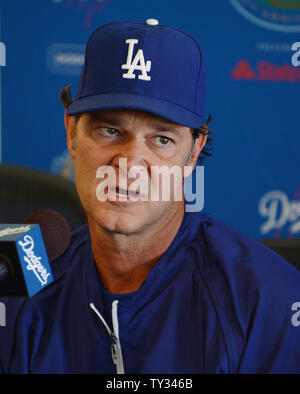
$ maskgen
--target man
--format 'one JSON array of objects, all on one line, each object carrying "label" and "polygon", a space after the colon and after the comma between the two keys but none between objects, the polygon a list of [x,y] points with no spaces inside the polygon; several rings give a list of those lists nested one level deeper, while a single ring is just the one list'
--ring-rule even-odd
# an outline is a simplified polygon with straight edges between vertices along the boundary
[{"label": "man", "polygon": [[[78,193],[87,215],[88,225],[74,232],[70,248],[52,264],[57,280],[25,303],[17,321],[15,343],[10,372],[31,373],[300,373],[300,329],[293,322],[293,305],[300,300],[299,272],[273,252],[212,217],[198,212],[186,213],[184,199],[174,198],[182,193],[182,185],[173,180],[169,199],[152,200],[158,188],[166,186],[160,181],[155,183],[158,168],[179,169],[181,180],[187,178],[190,169],[194,168],[206,142],[207,125],[204,121],[205,76],[203,56],[199,44],[189,35],[174,28],[159,25],[158,21],[151,19],[144,23],[112,23],[98,28],[89,39],[76,99],[73,103],[67,89],[62,93],[66,107],[65,121],[68,148],[75,163],[75,180]],[[138,188],[132,189],[134,180],[129,174],[132,169],[139,170],[141,181]]]}]

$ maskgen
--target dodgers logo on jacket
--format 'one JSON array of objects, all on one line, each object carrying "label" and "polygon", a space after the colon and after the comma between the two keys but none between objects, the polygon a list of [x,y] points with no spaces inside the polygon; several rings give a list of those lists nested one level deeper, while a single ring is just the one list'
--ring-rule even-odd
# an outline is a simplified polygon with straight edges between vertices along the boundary
[{"label": "dodgers logo on jacket", "polygon": [[135,71],[141,71],[141,74],[138,75],[138,79],[149,81],[151,80],[151,76],[146,73],[151,71],[151,61],[149,60],[145,61],[143,50],[141,49],[138,50],[133,60],[132,61],[133,55],[134,45],[138,43],[138,39],[128,39],[124,42],[129,45],[128,46],[127,63],[122,65],[122,69],[126,69],[129,71],[121,76],[126,79],[135,79],[136,77]]}]

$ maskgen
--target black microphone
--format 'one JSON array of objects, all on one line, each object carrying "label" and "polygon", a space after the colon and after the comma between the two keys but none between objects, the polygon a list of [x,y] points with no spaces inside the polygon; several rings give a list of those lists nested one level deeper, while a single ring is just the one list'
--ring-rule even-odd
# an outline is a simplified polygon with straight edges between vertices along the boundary
[{"label": "black microphone", "polygon": [[9,271],[9,263],[5,258],[5,256],[1,255],[0,256],[0,283],[1,283],[8,279],[10,274]]},{"label": "black microphone", "polygon": [[40,210],[28,216],[21,224],[0,224],[0,296],[6,296],[21,297],[28,296],[30,297],[54,281],[51,269],[50,262],[62,255],[69,245],[71,237],[71,231],[69,225],[63,216],[56,212],[51,210]]},{"label": "black microphone", "polygon": [[68,247],[70,243],[71,237],[71,230],[69,224],[63,216],[55,211],[47,209],[42,209],[44,210],[39,210],[31,214],[24,219],[22,223],[25,224],[39,224],[41,229],[48,257],[50,262],[58,257],[63,254]]}]

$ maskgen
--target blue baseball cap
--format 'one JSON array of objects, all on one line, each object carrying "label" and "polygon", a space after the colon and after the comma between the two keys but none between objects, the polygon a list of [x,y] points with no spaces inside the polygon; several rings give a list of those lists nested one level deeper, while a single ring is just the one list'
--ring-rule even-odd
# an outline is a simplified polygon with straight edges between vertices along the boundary
[{"label": "blue baseball cap", "polygon": [[204,106],[206,87],[204,61],[202,51],[197,40],[190,35],[175,28],[161,25],[154,19],[148,19],[145,23],[125,22],[114,22],[100,27],[91,35],[86,46],[85,59],[81,74],[75,101],[68,107],[67,115],[73,115],[101,110],[120,109],[136,109],[150,112],[184,126],[192,128],[199,128],[204,122]]}]

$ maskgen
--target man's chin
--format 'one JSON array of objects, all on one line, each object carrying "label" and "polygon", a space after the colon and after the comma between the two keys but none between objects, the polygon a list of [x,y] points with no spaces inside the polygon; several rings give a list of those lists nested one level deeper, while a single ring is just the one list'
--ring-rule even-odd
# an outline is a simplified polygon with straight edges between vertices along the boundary
[{"label": "man's chin", "polygon": [[133,234],[139,232],[143,226],[142,222],[144,221],[138,219],[137,215],[133,215],[128,213],[117,213],[109,211],[105,211],[103,212],[98,212],[97,215],[89,218],[89,223],[91,227],[97,226],[101,229],[110,233],[120,234],[127,235]]}]

